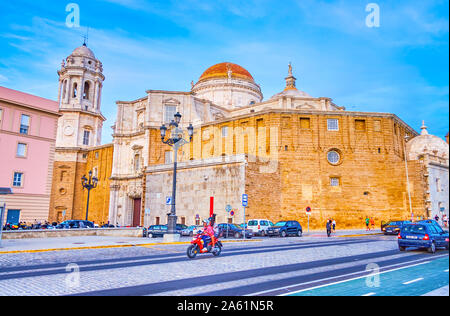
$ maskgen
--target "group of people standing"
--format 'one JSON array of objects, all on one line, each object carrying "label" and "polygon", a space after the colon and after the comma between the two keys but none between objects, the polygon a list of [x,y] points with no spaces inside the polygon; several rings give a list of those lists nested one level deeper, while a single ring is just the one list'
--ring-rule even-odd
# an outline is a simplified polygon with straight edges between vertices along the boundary
[{"label": "group of people standing", "polygon": [[[444,213],[442,216],[442,226],[444,227],[448,227],[448,218],[446,214]],[[440,223],[439,222],[440,218],[438,214],[436,214],[435,218],[434,218],[436,222]]]},{"label": "group of people standing", "polygon": [[366,216],[365,222],[366,226],[366,231],[374,230],[375,228],[375,223],[374,219]]}]

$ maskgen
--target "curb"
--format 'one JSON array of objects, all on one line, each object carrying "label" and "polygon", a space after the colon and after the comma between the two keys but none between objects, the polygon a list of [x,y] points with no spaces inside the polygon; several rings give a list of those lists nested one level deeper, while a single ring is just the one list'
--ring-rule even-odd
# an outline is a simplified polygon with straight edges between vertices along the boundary
[{"label": "curb", "polygon": [[335,236],[338,237],[361,237],[368,236],[383,235],[383,233],[372,233],[368,234],[361,234],[349,235],[345,235]]},{"label": "curb", "polygon": [[[0,255],[4,254],[32,253],[49,252],[63,251],[78,250],[103,249],[121,248],[140,247],[156,246],[160,245],[164,246],[165,245],[177,245],[190,244],[190,242],[172,242],[168,243],[157,243],[135,244],[114,245],[98,246],[75,247],[65,248],[53,248],[47,249],[25,250],[4,251],[0,251]],[[245,239],[247,240],[230,240],[222,241],[222,243],[228,243],[249,242],[256,242],[263,241],[260,239],[251,240]]]}]

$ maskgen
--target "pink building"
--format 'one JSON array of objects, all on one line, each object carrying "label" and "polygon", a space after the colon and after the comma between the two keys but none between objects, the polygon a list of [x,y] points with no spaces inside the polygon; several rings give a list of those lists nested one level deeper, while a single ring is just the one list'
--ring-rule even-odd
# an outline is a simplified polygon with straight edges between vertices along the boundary
[{"label": "pink building", "polygon": [[48,217],[56,137],[59,106],[57,102],[6,88],[0,86],[0,187],[11,187],[14,194],[6,197],[6,214],[3,220],[13,223],[20,221],[30,223],[36,221],[45,221]]}]

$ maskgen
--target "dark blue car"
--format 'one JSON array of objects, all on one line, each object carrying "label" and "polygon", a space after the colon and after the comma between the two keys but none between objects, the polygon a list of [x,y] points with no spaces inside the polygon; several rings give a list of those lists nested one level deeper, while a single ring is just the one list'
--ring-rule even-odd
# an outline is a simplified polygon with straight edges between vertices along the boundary
[{"label": "dark blue car", "polygon": [[404,226],[398,236],[398,244],[400,251],[405,251],[409,247],[419,248],[423,248],[427,249],[430,253],[435,253],[437,248],[442,248],[449,249],[449,234],[443,230],[440,226],[430,223],[422,222],[420,223],[408,224]]},{"label": "dark blue car", "polygon": [[411,223],[411,221],[392,221],[382,227],[382,232],[383,230],[384,235],[398,235],[398,234],[404,225]]},{"label": "dark blue car", "polygon": [[[220,231],[220,235],[224,237],[224,238],[228,238],[232,236],[235,238],[243,238],[244,230],[243,228],[236,224],[230,224],[224,223],[218,225]],[[251,230],[247,229],[245,231],[245,238],[249,238],[249,239],[253,237],[253,233]]]},{"label": "dark blue car", "polygon": [[269,227],[267,231],[267,235],[271,237],[276,236],[287,237],[288,235],[302,237],[302,227],[299,222],[295,221],[279,221],[281,222],[277,222],[274,226]]}]

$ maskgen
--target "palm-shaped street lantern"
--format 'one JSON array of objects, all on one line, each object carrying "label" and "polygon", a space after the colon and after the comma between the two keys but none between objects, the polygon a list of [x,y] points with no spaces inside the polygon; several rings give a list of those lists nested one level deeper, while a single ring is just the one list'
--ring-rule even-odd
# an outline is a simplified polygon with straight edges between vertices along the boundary
[{"label": "palm-shaped street lantern", "polygon": [[85,175],[81,178],[82,182],[82,186],[88,190],[87,202],[86,211],[86,222],[88,219],[89,199],[90,195],[90,190],[96,188],[98,183],[98,180],[96,176],[92,177],[92,171],[89,171],[89,180]]},{"label": "palm-shaped street lantern", "polygon": [[164,238],[177,239],[176,232],[176,224],[177,220],[176,211],[176,194],[177,160],[177,154],[180,147],[191,142],[193,138],[194,128],[191,123],[187,129],[189,137],[189,142],[183,138],[183,129],[179,128],[182,116],[178,111],[174,116],[174,120],[171,121],[170,125],[171,133],[170,137],[166,140],[167,127],[164,124],[160,127],[161,139],[163,143],[173,147],[174,153],[174,160],[173,183],[172,194],[171,207],[171,211],[168,215],[168,235],[167,233]]}]

